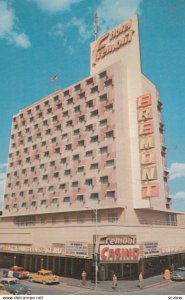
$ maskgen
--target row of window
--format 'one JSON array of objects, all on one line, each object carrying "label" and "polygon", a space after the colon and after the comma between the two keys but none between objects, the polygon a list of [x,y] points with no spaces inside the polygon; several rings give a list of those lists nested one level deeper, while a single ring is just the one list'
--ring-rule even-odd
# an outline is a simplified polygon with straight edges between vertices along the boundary
[{"label": "row of window", "polygon": [[[90,115],[85,114],[81,114],[75,121],[74,117],[70,119],[65,121],[65,123],[62,122],[64,121],[59,119],[58,115],[56,115],[51,118],[43,120],[42,122],[34,124],[32,127],[33,127],[34,131],[40,128],[42,128],[46,126],[54,127],[57,130],[61,130],[61,124],[56,124],[57,122],[63,123],[62,128],[65,125],[66,128],[70,128],[74,126],[74,121],[77,123],[83,123],[87,121],[88,120],[89,122],[89,117],[95,117],[100,116],[100,112],[99,109],[95,108],[97,109],[91,111],[90,114]],[[113,111],[113,103],[108,103],[110,104],[105,105],[104,111],[101,112],[101,116],[105,111],[105,113],[108,112]],[[30,118],[29,122],[27,122],[29,125],[30,126],[25,129],[24,130],[24,136],[25,134],[25,133],[29,133],[31,132],[31,128],[30,123],[31,123],[35,120],[32,118],[34,117]],[[20,130],[17,134],[18,137],[22,137],[23,135],[23,129],[21,132]],[[68,111],[63,112],[63,116],[65,116],[69,118]],[[15,124],[13,129],[17,129],[19,125]],[[49,121],[52,119],[53,123],[49,125]],[[15,136],[15,134],[12,134],[11,136],[12,140]],[[26,124],[25,120],[23,124],[21,126]],[[101,125],[101,120],[100,122],[100,127]],[[42,114],[41,117],[43,116]]]},{"label": "row of window", "polygon": [[[31,207],[37,207],[38,204],[43,207],[47,207],[48,203],[49,202],[45,199],[42,199],[39,204],[37,200],[32,200],[31,205]],[[20,206],[16,203],[13,204],[13,208],[17,209],[20,208],[28,208],[29,204],[26,202],[22,202],[21,206]],[[75,201],[82,202],[84,202],[86,197],[84,194],[78,194],[75,199]],[[113,190],[111,190],[106,192],[106,198],[111,198],[115,199],[115,191]],[[92,200],[100,200],[99,193],[91,193],[89,199]],[[59,198],[56,197],[52,199],[51,204],[58,204],[58,206],[61,202]],[[62,202],[66,203],[70,203],[71,199],[71,197],[69,196],[64,196]],[[6,203],[5,207],[6,211],[10,209],[10,205]]]},{"label": "row of window", "polygon": [[[59,94],[52,98],[54,99],[44,101],[43,104],[44,107],[48,107],[51,104],[50,101],[59,102],[61,99],[64,104],[64,99],[61,98]],[[85,93],[82,89],[81,86],[82,88],[81,84],[77,84],[74,88],[74,92],[78,92],[78,97],[81,99],[85,97]],[[72,91],[66,90],[68,91],[64,91],[63,96],[66,97],[66,96],[69,97],[66,102],[68,103],[66,104],[72,104],[73,102],[73,97],[71,97],[71,92]],[[98,85],[95,85],[89,89],[92,94],[98,92],[99,90],[99,89]],[[105,87],[112,85],[112,78],[110,78],[103,82]],[[32,115],[33,112],[31,108],[26,111],[27,116]],[[92,80],[87,79],[89,80],[86,80],[86,84],[89,85],[95,82]],[[40,106],[39,104],[35,106],[35,111],[40,111],[41,105]],[[20,119],[22,119],[24,118],[24,114],[22,113],[19,115]],[[15,118],[14,116],[14,122],[18,121],[17,120],[16,116]],[[99,78],[104,78],[102,77],[101,77]]]},{"label": "row of window", "polygon": [[[84,214],[80,214],[75,217],[77,218],[72,219],[71,216],[70,216],[66,214],[66,215],[63,216],[63,218],[57,216],[53,216],[50,218],[43,216],[38,219],[34,216],[18,217],[14,218],[14,223],[18,225],[32,225],[40,223],[42,224],[53,223],[59,223],[57,222],[67,223],[69,224],[75,222],[80,223],[84,223],[90,221],[94,223],[95,222],[96,222],[95,216],[96,215],[92,214],[91,218],[88,217]],[[100,223],[103,221],[107,221],[110,223],[117,223],[119,218],[117,213],[111,212],[113,213],[108,213],[107,216],[102,216],[99,212],[97,215],[97,222]]]}]

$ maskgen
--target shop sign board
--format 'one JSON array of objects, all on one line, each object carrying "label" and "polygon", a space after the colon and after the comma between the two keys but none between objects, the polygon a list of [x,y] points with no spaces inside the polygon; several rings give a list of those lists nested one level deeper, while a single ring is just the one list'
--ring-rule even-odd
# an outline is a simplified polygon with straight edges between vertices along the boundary
[{"label": "shop sign board", "polygon": [[99,236],[99,244],[102,245],[135,245],[136,243],[136,235],[108,235],[106,236]]},{"label": "shop sign board", "polygon": [[41,254],[51,254],[60,255],[65,255],[65,244],[62,245],[62,247],[45,247],[47,248],[41,247],[35,247],[27,245],[20,245],[4,244],[0,244],[0,251],[13,252],[24,253]]},{"label": "shop sign board", "polygon": [[66,255],[69,256],[77,257],[88,258],[89,250],[88,252],[89,246],[88,248],[88,243],[82,242],[68,241],[70,242],[66,242]]},{"label": "shop sign board", "polygon": [[140,258],[140,249],[139,245],[100,245],[100,261],[109,262],[125,262],[127,261],[138,262]]},{"label": "shop sign board", "polygon": [[149,242],[144,242],[143,245],[143,253],[144,257],[149,257],[159,255],[160,253],[158,245],[158,242],[156,241],[147,241]]}]

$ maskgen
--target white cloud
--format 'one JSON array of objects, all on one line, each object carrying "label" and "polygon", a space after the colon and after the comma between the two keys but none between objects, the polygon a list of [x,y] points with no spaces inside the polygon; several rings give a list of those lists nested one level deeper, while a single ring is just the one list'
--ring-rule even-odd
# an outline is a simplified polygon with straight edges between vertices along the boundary
[{"label": "white cloud", "polygon": [[56,13],[56,12],[69,10],[72,4],[78,3],[84,0],[27,0],[30,2],[35,2],[38,6],[41,9],[48,12],[52,13]]},{"label": "white cloud", "polygon": [[142,0],[113,0],[115,1],[109,0],[102,0],[99,6],[98,7],[98,12],[99,22],[100,34],[104,33],[105,32],[116,25],[117,25],[128,19],[134,15],[142,13],[141,12],[140,5],[142,2]]},{"label": "white cloud", "polygon": [[185,192],[178,192],[175,194],[169,196],[174,200],[181,200],[182,202],[182,199],[184,203],[185,201]]},{"label": "white cloud", "polygon": [[185,163],[172,163],[168,171],[169,171],[170,175],[170,180],[172,180],[178,178],[185,177]]},{"label": "white cloud", "polygon": [[79,36],[79,42],[80,40],[83,44],[86,40],[88,40],[92,34],[92,30],[90,30],[86,24],[84,19],[75,17],[73,17],[69,22],[65,23],[60,23],[56,24],[53,28],[53,33],[58,36],[64,37],[69,35],[67,32],[68,30],[72,28],[76,28],[78,32]]},{"label": "white cloud", "polygon": [[29,37],[26,34],[18,32],[17,28],[18,20],[18,19],[15,14],[14,10],[10,7],[8,5],[5,1],[1,1],[0,4],[0,38],[5,39],[10,43],[23,48],[27,48],[30,47],[31,43],[30,45]]},{"label": "white cloud", "polygon": [[0,169],[6,168],[7,167],[7,163],[0,163]]}]

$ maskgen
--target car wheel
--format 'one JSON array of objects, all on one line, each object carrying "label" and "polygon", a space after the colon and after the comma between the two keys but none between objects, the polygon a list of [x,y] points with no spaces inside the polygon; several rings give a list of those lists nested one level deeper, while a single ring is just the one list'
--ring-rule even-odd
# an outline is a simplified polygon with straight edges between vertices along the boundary
[{"label": "car wheel", "polygon": [[28,280],[31,282],[33,282],[33,279],[31,278]]}]

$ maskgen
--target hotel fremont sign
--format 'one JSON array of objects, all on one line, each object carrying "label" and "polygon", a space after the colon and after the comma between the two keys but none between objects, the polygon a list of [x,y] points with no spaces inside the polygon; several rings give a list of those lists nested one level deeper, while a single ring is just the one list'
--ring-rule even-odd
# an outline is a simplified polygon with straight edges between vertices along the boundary
[{"label": "hotel fremont sign", "polygon": [[116,28],[109,32],[104,35],[97,40],[94,47],[92,58],[92,66],[95,66],[99,60],[103,59],[103,58],[112,53],[129,44],[132,40],[133,35],[135,31],[131,29],[132,25],[132,20],[130,20],[126,23],[122,24]]}]

